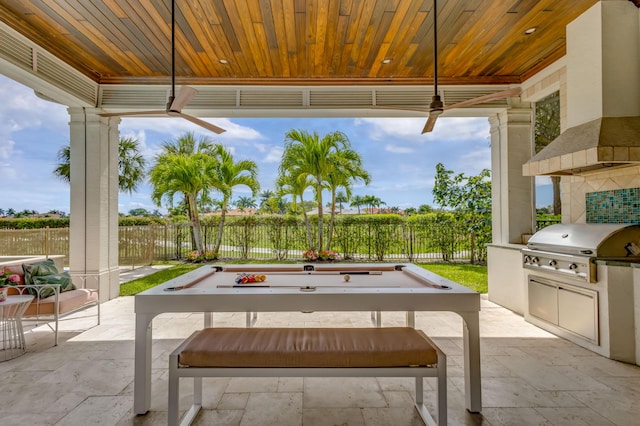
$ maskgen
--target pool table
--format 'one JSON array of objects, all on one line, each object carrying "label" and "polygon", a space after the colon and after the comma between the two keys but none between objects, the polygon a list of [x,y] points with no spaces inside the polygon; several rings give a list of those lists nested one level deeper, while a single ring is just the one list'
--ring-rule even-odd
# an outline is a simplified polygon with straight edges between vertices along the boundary
[{"label": "pool table", "polygon": [[[215,266],[207,265],[135,295],[136,328],[135,344],[134,413],[143,415],[149,410],[151,398],[152,321],[158,314],[170,312],[205,312],[205,327],[211,327],[211,312],[255,312],[370,311],[406,311],[408,324],[413,327],[413,311],[453,311],[463,318],[463,335],[466,407],[471,412],[481,412],[481,389],[479,324],[480,294],[412,264],[329,264],[250,264]],[[246,282],[240,281],[243,276],[247,277]]]}]

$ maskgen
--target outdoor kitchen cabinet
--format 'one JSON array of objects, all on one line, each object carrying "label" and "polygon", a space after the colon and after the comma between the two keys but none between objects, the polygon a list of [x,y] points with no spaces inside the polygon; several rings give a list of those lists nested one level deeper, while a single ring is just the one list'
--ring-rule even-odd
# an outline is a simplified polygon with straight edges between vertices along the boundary
[{"label": "outdoor kitchen cabinet", "polygon": [[566,284],[536,277],[530,277],[528,290],[529,302],[529,314],[596,344],[598,344],[598,293],[592,290],[584,289]]}]

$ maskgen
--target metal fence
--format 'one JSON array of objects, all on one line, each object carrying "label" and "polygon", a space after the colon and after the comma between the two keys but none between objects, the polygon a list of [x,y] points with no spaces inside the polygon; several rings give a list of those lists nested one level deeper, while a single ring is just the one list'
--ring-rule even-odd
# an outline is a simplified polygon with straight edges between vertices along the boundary
[{"label": "metal fence", "polygon": [[[332,248],[341,259],[381,261],[386,260],[411,261],[462,261],[470,259],[475,248],[466,231],[447,228],[392,224],[388,225],[367,224],[335,226],[332,241]],[[277,260],[302,260],[302,254],[308,247],[307,232],[304,226],[230,223],[225,225],[219,254],[220,258],[232,259]],[[194,249],[190,225],[119,226],[119,264],[136,266],[163,260],[178,260]],[[69,228],[45,228],[32,230],[0,230],[0,255],[7,256],[60,254],[65,256],[65,264],[68,265],[69,245]],[[206,250],[213,250],[216,242],[218,226],[202,226],[203,242]],[[314,245],[317,237],[317,227],[311,226]]]},{"label": "metal fence", "polygon": [[[366,223],[362,224],[340,224],[335,227],[332,237],[331,246],[341,259],[349,259],[361,261],[383,261],[387,260],[416,262],[485,260],[486,250],[483,244],[477,244],[464,226],[413,223],[393,224]],[[226,223],[218,257],[227,259],[278,260],[302,260],[302,253],[309,247],[305,226],[286,224]],[[187,253],[195,249],[190,225],[169,224],[169,225],[119,226],[119,264],[135,266],[150,264],[155,261],[183,259]],[[65,265],[68,265],[69,245],[69,228],[44,228],[31,230],[0,230],[0,256],[37,255],[65,255]],[[217,225],[206,225],[201,228],[205,250],[214,250],[218,231]],[[312,243],[316,244],[317,228],[314,224],[311,228]],[[537,225],[539,229],[556,221],[546,221]]]}]

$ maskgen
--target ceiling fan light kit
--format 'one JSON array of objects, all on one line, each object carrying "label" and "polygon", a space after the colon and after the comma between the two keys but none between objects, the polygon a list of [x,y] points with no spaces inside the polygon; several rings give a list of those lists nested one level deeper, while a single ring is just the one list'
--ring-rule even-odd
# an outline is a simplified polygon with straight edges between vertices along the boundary
[{"label": "ceiling fan light kit", "polygon": [[225,132],[225,130],[221,128],[196,117],[182,113],[182,109],[198,94],[197,90],[188,86],[181,86],[180,90],[176,95],[175,84],[176,75],[175,68],[175,0],[171,0],[171,91],[164,111],[160,110],[145,111],[118,113],[104,113],[99,115],[105,117],[146,116],[166,115],[170,117],[178,117],[182,118],[217,134]]}]

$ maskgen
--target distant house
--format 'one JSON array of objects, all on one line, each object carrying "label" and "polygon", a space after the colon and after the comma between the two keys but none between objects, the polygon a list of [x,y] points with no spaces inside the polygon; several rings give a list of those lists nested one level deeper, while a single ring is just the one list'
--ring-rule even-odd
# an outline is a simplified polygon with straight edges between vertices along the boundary
[{"label": "distant house", "polygon": [[[259,210],[256,208],[247,208],[243,209],[237,209],[227,210],[226,216],[251,216],[257,214]],[[203,216],[220,216],[222,212],[219,211],[215,212],[211,212],[203,214]]]}]

